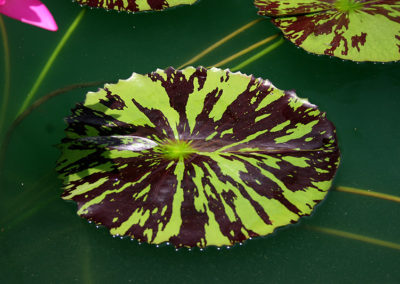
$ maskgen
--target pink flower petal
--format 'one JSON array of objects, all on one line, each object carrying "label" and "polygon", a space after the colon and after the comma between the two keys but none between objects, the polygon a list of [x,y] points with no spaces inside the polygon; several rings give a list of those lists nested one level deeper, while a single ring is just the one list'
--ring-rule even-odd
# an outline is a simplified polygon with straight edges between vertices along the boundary
[{"label": "pink flower petal", "polygon": [[38,0],[0,0],[0,13],[25,23],[40,27],[41,28],[53,31],[56,31],[58,28],[56,23],[53,17],[45,5]]}]

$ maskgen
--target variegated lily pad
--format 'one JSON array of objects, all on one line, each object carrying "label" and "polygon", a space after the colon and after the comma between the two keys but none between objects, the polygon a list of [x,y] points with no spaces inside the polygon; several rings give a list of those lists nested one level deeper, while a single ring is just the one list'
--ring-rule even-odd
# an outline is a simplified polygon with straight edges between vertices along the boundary
[{"label": "variegated lily pad", "polygon": [[255,4],[259,9],[259,14],[273,17],[272,22],[281,29],[285,37],[297,45],[312,53],[329,55],[356,61],[369,61],[384,62],[400,60],[400,0],[381,0],[375,1],[363,0],[255,0]]},{"label": "variegated lily pad", "polygon": [[86,5],[90,7],[103,8],[108,10],[112,10],[132,12],[146,11],[157,10],[163,10],[172,7],[187,4],[193,4],[199,0],[106,0],[108,1],[100,0],[75,0],[82,5]]},{"label": "variegated lily pad", "polygon": [[189,67],[183,70],[159,70],[147,75],[133,74],[129,79],[106,85],[97,92],[88,93],[84,104],[78,105],[67,120],[66,137],[61,145],[62,155],[58,163],[58,171],[65,180],[63,199],[77,201],[79,215],[98,224],[108,227],[112,235],[127,236],[153,244],[168,242],[178,247],[228,246],[252,237],[268,235],[278,227],[296,222],[301,216],[309,215],[313,209],[327,194],[338,165],[339,156],[334,127],[316,107],[293,93],[279,90],[268,81],[227,70]]}]

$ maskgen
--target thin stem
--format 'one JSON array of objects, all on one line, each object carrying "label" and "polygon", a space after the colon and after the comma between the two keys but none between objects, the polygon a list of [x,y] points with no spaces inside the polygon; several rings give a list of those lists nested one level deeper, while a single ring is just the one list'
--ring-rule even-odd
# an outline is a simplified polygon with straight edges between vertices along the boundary
[{"label": "thin stem", "polygon": [[5,120],[9,97],[10,87],[10,55],[9,48],[8,37],[6,29],[3,18],[0,14],[0,27],[2,38],[4,53],[4,83],[3,94],[2,105],[0,111],[0,133],[2,133],[2,130]]},{"label": "thin stem", "polygon": [[[14,199],[8,198],[7,203],[3,205],[4,213],[0,218],[0,224],[6,224],[11,222],[19,216],[27,211],[31,208],[35,207],[38,201],[42,200],[43,198],[48,192],[52,187],[47,186],[54,178],[54,171],[53,169],[44,175],[36,179],[34,183],[25,185],[23,191],[19,192],[16,192],[16,196]],[[15,179],[15,177],[8,177],[10,180]]]},{"label": "thin stem", "polygon": [[64,35],[49,58],[30,91],[29,92],[26,98],[18,112],[17,115],[18,116],[26,110],[36,93],[48,72],[62,49],[80,22],[85,12],[85,9],[82,9]]},{"label": "thin stem", "polygon": [[231,67],[231,71],[237,71],[243,68],[248,65],[257,60],[268,53],[272,51],[278,47],[282,44],[283,44],[284,40],[282,37],[280,40],[273,44],[272,44],[260,52],[256,54],[248,59],[244,61],[238,65],[232,68]]},{"label": "thin stem", "polygon": [[11,139],[12,134],[15,129],[23,120],[25,118],[34,110],[52,98],[56,96],[78,88],[84,88],[99,85],[105,82],[90,82],[88,83],[81,83],[72,85],[62,88],[55,90],[39,99],[33,103],[30,107],[26,109],[20,114],[16,118],[8,130],[2,143],[0,149],[0,172],[1,172],[6,150]]},{"label": "thin stem", "polygon": [[372,197],[391,201],[398,202],[400,203],[400,197],[392,195],[376,192],[368,190],[359,189],[350,187],[339,186],[335,188],[338,191],[355,194]]},{"label": "thin stem", "polygon": [[238,29],[233,32],[215,43],[203,51],[186,62],[177,68],[177,69],[181,69],[197,61],[209,53],[225,43],[239,34],[248,29],[264,19],[260,18],[258,19],[253,21],[245,25]]},{"label": "thin stem", "polygon": [[90,284],[94,283],[92,274],[91,269],[91,251],[90,242],[89,244],[87,233],[83,234],[81,234],[82,238],[83,238],[81,247],[83,248],[82,253],[82,283],[86,284]]},{"label": "thin stem", "polygon": [[[25,208],[21,213],[16,216],[7,223],[3,224],[7,226],[7,231],[9,231],[27,219],[31,217],[41,209],[45,207],[49,204],[53,202],[58,199],[58,195],[54,195],[42,200],[37,200],[37,203],[32,207]],[[55,182],[46,187],[47,191],[48,192],[56,187],[58,183]]]},{"label": "thin stem", "polygon": [[359,241],[375,245],[393,249],[398,250],[400,250],[400,244],[395,243],[381,240],[361,235],[347,232],[329,228],[314,226],[306,226],[308,229],[323,233],[337,236],[345,238]]},{"label": "thin stem", "polygon": [[275,35],[270,36],[240,51],[221,61],[213,65],[215,67],[219,67],[224,65],[247,53],[248,53],[257,48],[273,40],[279,36],[279,34],[275,34]]}]

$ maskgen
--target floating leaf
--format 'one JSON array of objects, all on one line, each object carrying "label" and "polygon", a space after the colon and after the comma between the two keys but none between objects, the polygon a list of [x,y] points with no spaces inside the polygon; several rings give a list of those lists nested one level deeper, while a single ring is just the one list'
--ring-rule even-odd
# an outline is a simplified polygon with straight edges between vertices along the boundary
[{"label": "floating leaf", "polygon": [[109,10],[125,11],[130,12],[134,12],[156,10],[163,10],[172,7],[187,4],[193,4],[199,0],[123,0],[106,0],[108,1],[100,0],[75,0],[82,5],[86,5],[91,7],[102,8]]},{"label": "floating leaf", "polygon": [[227,70],[188,67],[182,71],[171,68],[146,75],[133,74],[129,79],[106,85],[97,92],[88,93],[84,104],[77,105],[67,122],[66,137],[61,145],[62,153],[57,169],[65,179],[63,199],[77,201],[79,215],[98,224],[108,227],[113,235],[127,236],[153,244],[168,242],[177,247],[197,247],[231,245],[253,237],[271,234],[275,228],[295,222],[302,216],[309,215],[315,205],[323,199],[331,185],[339,159],[334,127],[314,105],[290,92],[281,91],[267,81]]},{"label": "floating leaf", "polygon": [[293,0],[289,1],[277,0],[255,0],[255,4],[259,9],[259,14],[273,17],[272,22],[281,29],[285,37],[297,45],[312,53],[329,55],[356,61],[377,61],[384,62],[400,60],[400,0],[382,0],[378,1],[358,0]]}]

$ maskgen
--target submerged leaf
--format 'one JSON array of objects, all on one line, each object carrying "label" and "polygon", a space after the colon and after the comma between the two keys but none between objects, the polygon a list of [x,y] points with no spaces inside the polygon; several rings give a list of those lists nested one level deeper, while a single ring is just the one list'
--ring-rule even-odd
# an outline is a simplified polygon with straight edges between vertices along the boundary
[{"label": "submerged leaf", "polygon": [[163,10],[172,7],[187,4],[193,4],[199,0],[123,0],[125,1],[119,0],[111,0],[107,1],[101,0],[75,0],[82,5],[86,5],[90,7],[103,8],[108,10],[112,10],[132,12],[146,11],[157,10]]},{"label": "submerged leaf", "polygon": [[363,0],[293,0],[289,1],[277,0],[255,0],[255,4],[259,9],[259,14],[272,17],[272,22],[281,29],[285,37],[297,45],[312,53],[329,55],[356,61],[377,61],[384,62],[400,60],[400,0],[379,0],[375,1]]},{"label": "submerged leaf", "polygon": [[98,224],[108,227],[113,235],[127,236],[153,244],[168,242],[177,247],[197,247],[231,245],[252,237],[270,234],[275,228],[295,222],[302,216],[309,215],[315,205],[324,198],[330,186],[339,162],[339,156],[334,127],[316,107],[292,93],[279,90],[268,81],[227,70],[188,67],[182,71],[170,68],[145,75],[133,74],[129,79],[106,85],[96,93],[88,92],[85,103],[77,106],[67,121],[66,137],[61,145],[62,155],[58,163],[58,171],[65,179],[63,199],[77,201],[79,215]]}]

